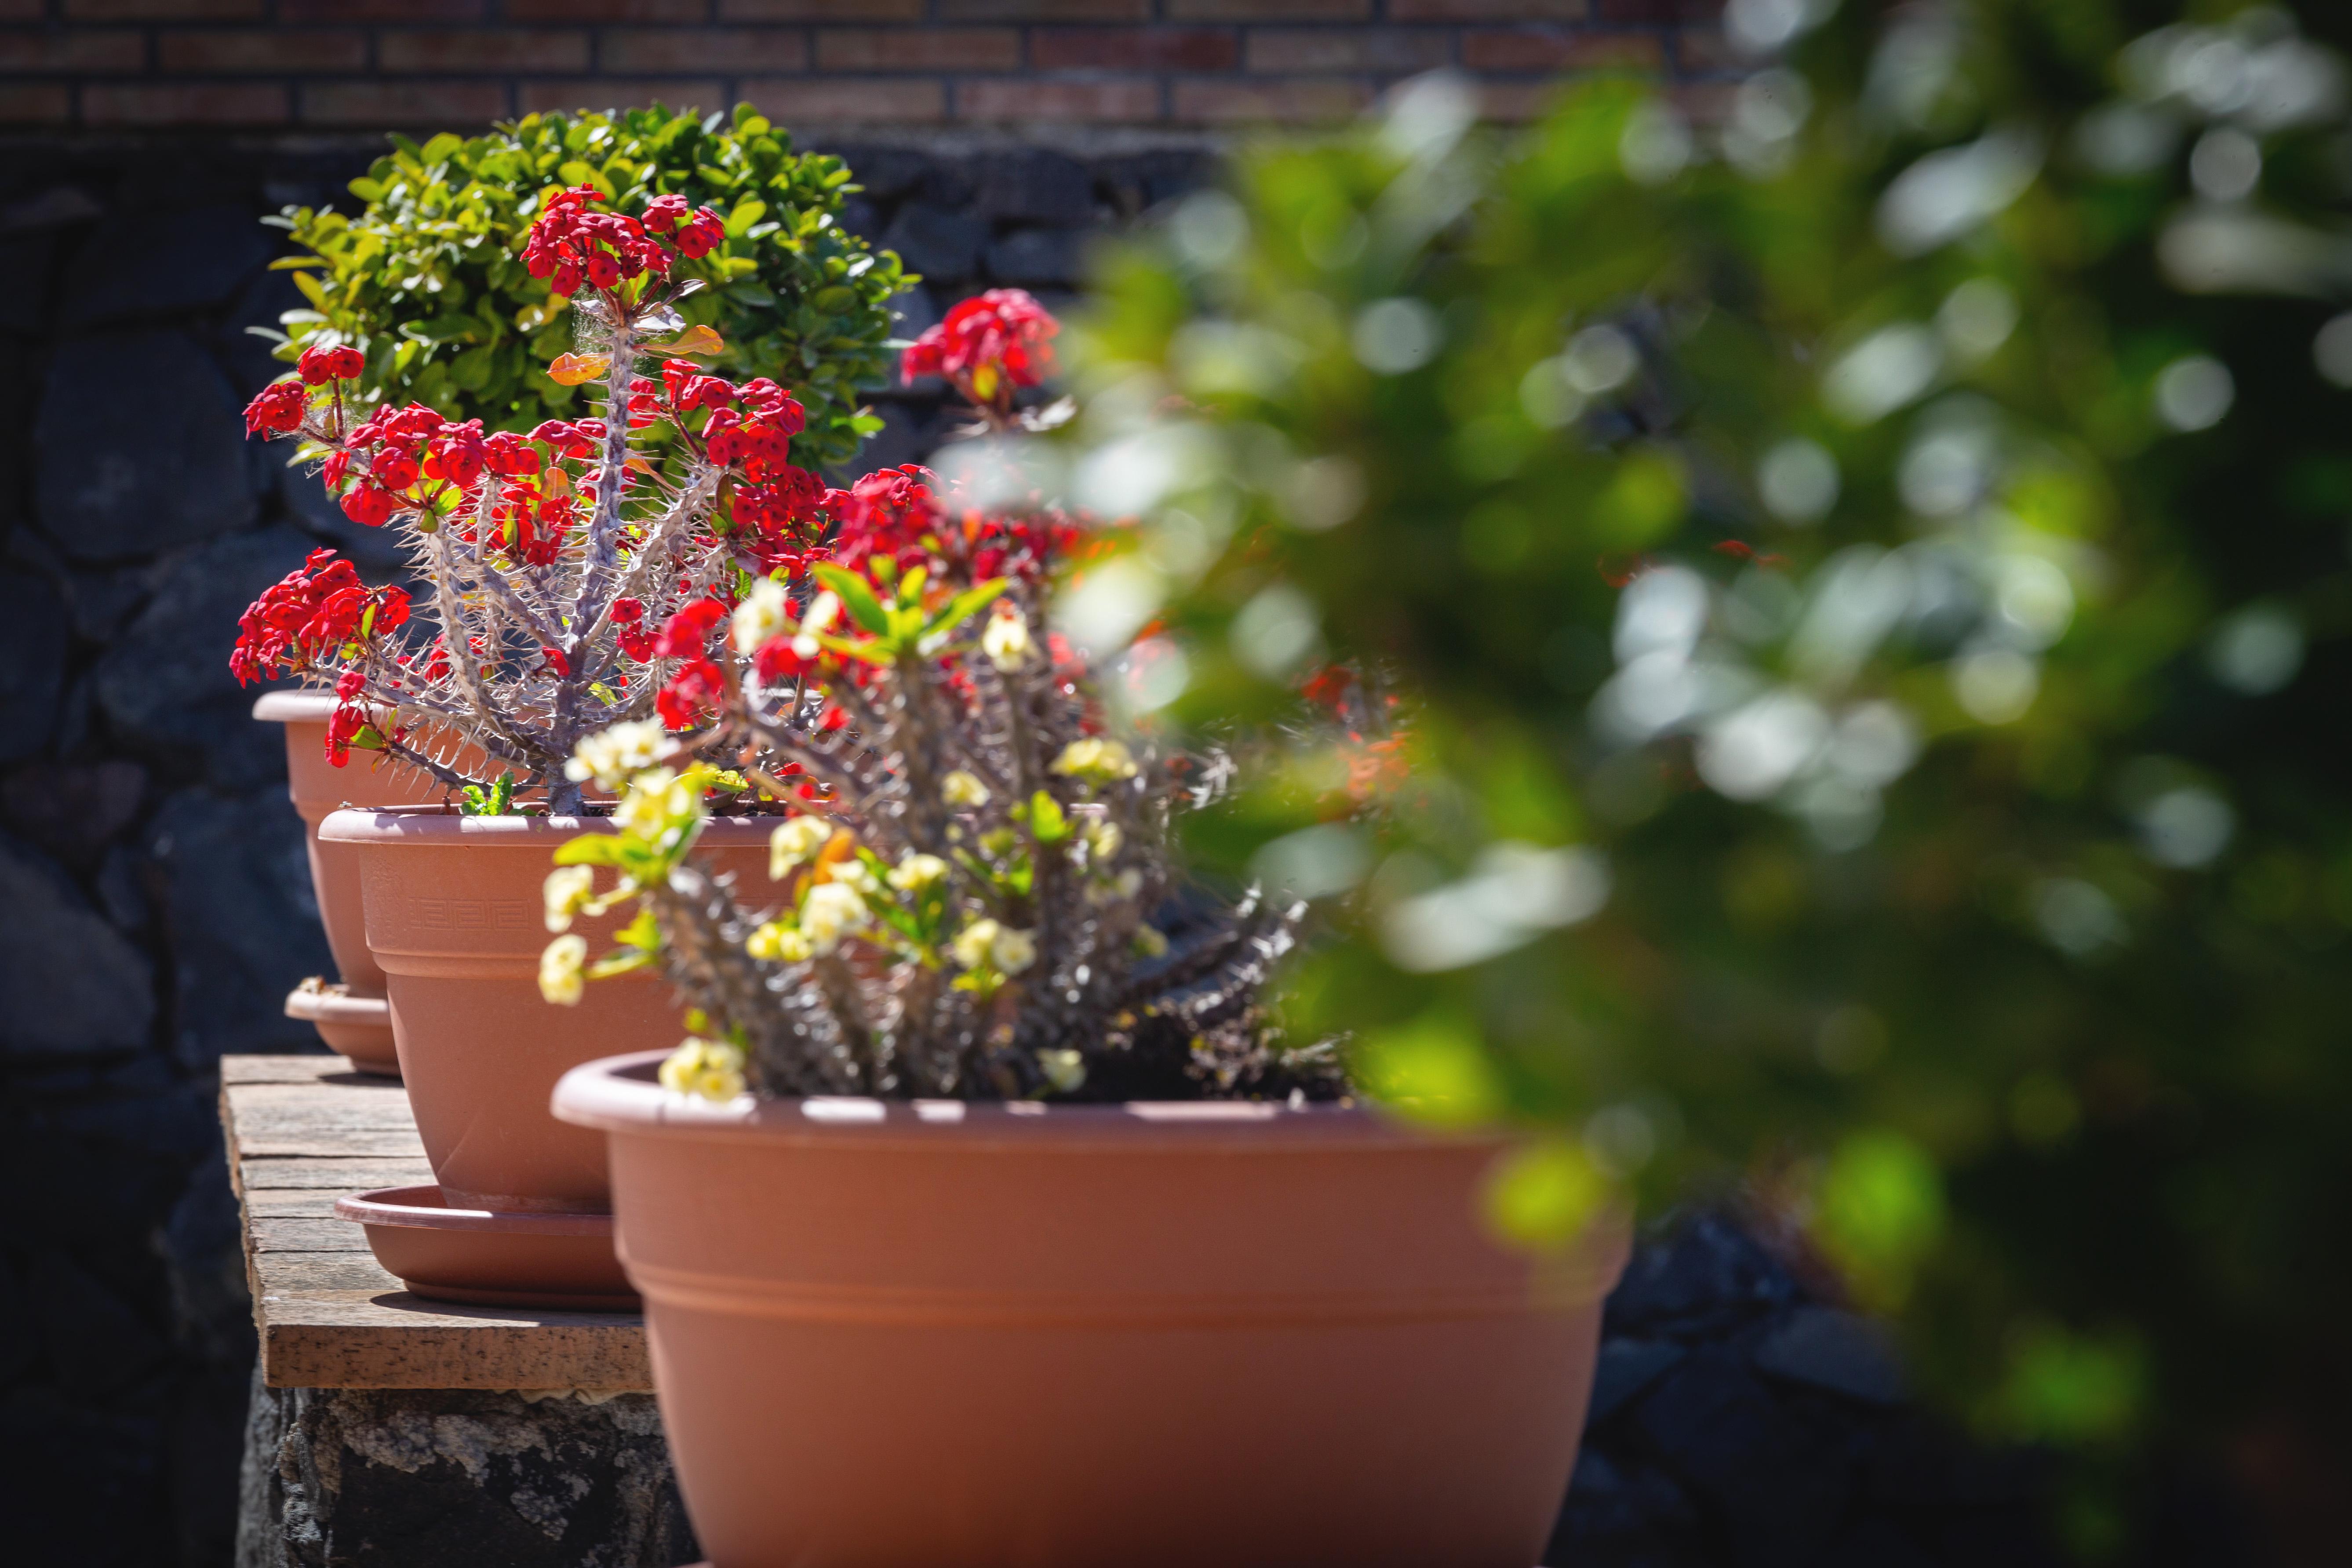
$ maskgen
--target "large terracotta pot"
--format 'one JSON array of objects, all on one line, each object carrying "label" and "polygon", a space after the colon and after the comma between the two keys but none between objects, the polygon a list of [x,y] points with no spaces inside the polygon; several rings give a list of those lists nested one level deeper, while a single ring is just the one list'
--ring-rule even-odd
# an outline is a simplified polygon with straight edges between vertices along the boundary
[{"label": "large terracotta pot", "polygon": [[1624,1227],[1599,1230],[1568,1263],[1538,1267],[1491,1242],[1478,1221],[1481,1184],[1499,1145],[1485,1138],[1431,1136],[1363,1110],[1205,1104],[1038,1108],[834,1100],[712,1106],[660,1090],[653,1055],[578,1068],[557,1088],[556,1114],[610,1134],[619,1252],[646,1307],[657,1396],[697,1535],[716,1568],[1530,1568],[1565,1492],[1595,1368],[1601,1301],[1624,1265]]},{"label": "large terracotta pot", "polygon": [[254,705],[254,719],[283,725],[288,750],[289,795],[304,822],[314,891],[341,982],[340,988],[310,987],[289,998],[288,1014],[314,1022],[326,1043],[365,1071],[398,1072],[389,1019],[382,1005],[386,983],[366,946],[356,868],[341,846],[320,846],[317,828],[327,815],[345,805],[374,806],[428,802],[439,798],[442,787],[429,775],[388,757],[359,752],[342,769],[325,759],[325,734],[338,700],[327,691],[304,689],[266,692]]},{"label": "large terracotta pot", "polygon": [[[548,1111],[550,1091],[567,1068],[614,1051],[671,1048],[681,1036],[680,1011],[667,984],[650,970],[591,984],[578,1007],[552,1006],[537,989],[540,958],[548,942],[541,889],[557,846],[583,833],[610,831],[601,819],[463,816],[427,806],[335,811],[320,826],[320,843],[350,856],[357,867],[368,946],[385,976],[398,1058],[420,1135],[448,1206],[505,1212],[601,1213],[610,1208],[604,1150],[597,1134],[557,1122]],[[740,871],[747,888],[763,887],[770,821],[719,818],[707,825],[701,848],[717,868]],[[595,954],[609,951],[617,916],[577,923]]]}]

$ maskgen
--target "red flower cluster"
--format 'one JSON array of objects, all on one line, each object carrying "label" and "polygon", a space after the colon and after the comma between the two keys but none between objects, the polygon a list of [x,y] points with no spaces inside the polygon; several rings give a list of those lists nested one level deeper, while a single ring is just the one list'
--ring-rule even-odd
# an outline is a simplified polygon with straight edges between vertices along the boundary
[{"label": "red flower cluster", "polygon": [[653,198],[647,205],[642,220],[646,228],[655,234],[670,235],[681,254],[690,259],[698,258],[718,246],[725,237],[724,224],[714,209],[705,206],[689,214],[687,198],[676,194],[666,194]]},{"label": "red flower cluster", "polygon": [[521,257],[531,277],[550,279],[552,293],[568,298],[583,285],[604,291],[645,274],[666,275],[673,259],[670,247],[650,235],[670,235],[678,253],[693,258],[708,253],[723,237],[723,223],[708,206],[687,217],[683,197],[657,197],[647,206],[646,221],[596,209],[604,198],[593,184],[551,194],[530,231]]},{"label": "red flower cluster", "polygon": [[409,618],[409,599],[404,591],[393,585],[370,589],[362,583],[354,566],[328,548],[310,553],[304,565],[269,587],[245,611],[229,666],[242,684],[314,668],[331,660],[341,647],[394,631]]},{"label": "red flower cluster", "polygon": [[655,707],[666,729],[684,731],[716,714],[724,691],[722,671],[707,655],[710,634],[728,616],[727,605],[708,597],[687,605],[667,618],[652,648],[655,657],[686,661],[657,694]]},{"label": "red flower cluster", "polygon": [[270,384],[248,404],[244,415],[248,436],[266,433],[272,436],[295,433],[302,426],[307,406],[306,388],[299,379],[286,379]]},{"label": "red flower cluster", "polygon": [[615,628],[618,646],[626,657],[640,663],[651,661],[657,635],[646,627],[645,621],[646,608],[640,601],[630,597],[615,598],[611,606],[610,618]]},{"label": "red flower cluster", "polygon": [[320,346],[306,348],[298,360],[297,371],[301,384],[319,386],[332,382],[357,378],[365,369],[365,358],[358,350],[346,346]]},{"label": "red flower cluster", "polygon": [[1050,340],[1058,332],[1058,321],[1026,291],[1016,289],[993,289],[959,303],[938,323],[924,331],[902,354],[902,377],[908,382],[924,375],[941,375],[974,402],[988,405],[1009,400],[1013,389],[1037,386],[1055,367]]},{"label": "red flower cluster", "polygon": [[874,557],[889,556],[902,571],[922,564],[938,579],[976,584],[1006,575],[1034,581],[1075,546],[1080,531],[1075,521],[1061,512],[1004,514],[956,506],[956,495],[937,492],[938,476],[917,465],[878,470],[859,479],[847,490],[828,490],[824,508],[839,525],[831,554],[850,570],[867,571]]}]

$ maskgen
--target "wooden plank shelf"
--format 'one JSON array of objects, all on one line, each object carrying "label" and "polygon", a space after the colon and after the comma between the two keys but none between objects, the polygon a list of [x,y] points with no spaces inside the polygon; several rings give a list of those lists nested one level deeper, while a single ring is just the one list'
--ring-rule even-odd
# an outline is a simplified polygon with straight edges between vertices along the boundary
[{"label": "wooden plank shelf", "polygon": [[652,1387],[642,1321],[636,1314],[470,1306],[428,1300],[408,1292],[373,1260],[362,1226],[332,1217],[333,1202],[344,1194],[433,1181],[400,1084],[353,1073],[332,1056],[230,1056],[222,1060],[222,1113],[233,1182],[238,1195],[266,1387],[626,1392]]}]

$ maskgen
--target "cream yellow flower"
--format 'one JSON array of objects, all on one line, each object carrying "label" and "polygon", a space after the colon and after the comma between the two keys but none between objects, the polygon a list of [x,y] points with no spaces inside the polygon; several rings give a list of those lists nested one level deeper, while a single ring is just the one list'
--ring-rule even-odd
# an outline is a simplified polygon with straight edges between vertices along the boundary
[{"label": "cream yellow flower", "polygon": [[861,859],[853,857],[833,863],[830,871],[831,880],[854,888],[862,897],[870,898],[881,892],[881,883],[869,866]]},{"label": "cream yellow flower", "polygon": [[903,892],[919,892],[940,881],[948,874],[949,867],[945,860],[938,857],[919,852],[909,852],[890,873],[888,879],[893,888]]},{"label": "cream yellow flower", "polygon": [[583,865],[559,868],[548,876],[543,884],[544,918],[547,930],[551,932],[568,931],[574,915],[593,900],[593,868]]},{"label": "cream yellow flower", "polygon": [[1131,946],[1139,955],[1147,958],[1155,958],[1164,955],[1169,946],[1167,937],[1156,928],[1148,924],[1138,925],[1131,938]]},{"label": "cream yellow flower", "polygon": [[869,910],[856,889],[837,880],[812,888],[803,900],[799,914],[799,927],[816,954],[830,953],[845,937],[866,926],[870,918]]},{"label": "cream yellow flower", "polygon": [[1139,770],[1125,744],[1113,739],[1087,738],[1068,743],[1051,766],[1054,772],[1096,783],[1135,777]]},{"label": "cream yellow flower", "polygon": [[754,583],[749,594],[733,613],[730,622],[731,643],[739,654],[749,655],[764,644],[792,629],[789,595],[784,584],[764,576]]},{"label": "cream yellow flower", "polygon": [[655,765],[666,752],[668,743],[666,731],[656,721],[622,722],[583,738],[577,743],[573,756],[563,764],[566,777],[575,783],[594,782],[600,788],[618,792],[634,773]]},{"label": "cream yellow flower", "polygon": [[1039,1050],[1037,1058],[1041,1071],[1052,1088],[1065,1094],[1076,1092],[1084,1083],[1087,1076],[1082,1055],[1077,1049]]},{"label": "cream yellow flower", "polygon": [[796,927],[771,921],[754,930],[746,940],[745,950],[752,958],[788,963],[803,962],[813,956],[814,947],[808,937]]},{"label": "cream yellow flower", "polygon": [[689,1037],[662,1063],[658,1077],[663,1087],[676,1093],[698,1096],[714,1101],[726,1102],[746,1092],[744,1053],[730,1043]]},{"label": "cream yellow flower", "polygon": [[1022,666],[1029,658],[1033,644],[1027,622],[1018,612],[1008,607],[992,616],[981,639],[982,650],[999,670],[1010,671]]},{"label": "cream yellow flower", "polygon": [[1034,934],[1027,931],[1006,928],[999,931],[991,945],[991,956],[997,967],[1008,974],[1016,974],[1032,966],[1036,960],[1036,947]]},{"label": "cream yellow flower", "polygon": [[943,801],[949,805],[978,807],[985,805],[991,797],[991,792],[978,776],[966,770],[955,770],[947,774],[940,784]]},{"label": "cream yellow flower", "polygon": [[1002,929],[998,921],[988,917],[970,921],[958,934],[950,945],[950,952],[956,962],[967,970],[979,968],[988,961],[989,953]]},{"label": "cream yellow flower", "polygon": [[830,838],[833,827],[823,818],[810,816],[796,816],[780,825],[771,836],[770,873],[772,879],[781,879],[801,865],[814,858]]},{"label": "cream yellow flower", "polygon": [[1094,863],[1099,866],[1116,857],[1123,844],[1123,832],[1115,823],[1097,821],[1087,825],[1083,834]]},{"label": "cream yellow flower", "polygon": [[557,937],[543,952],[537,980],[544,1000],[558,1005],[577,1005],[584,993],[584,970],[588,949],[585,938],[575,933]]},{"label": "cream yellow flower", "polygon": [[614,820],[620,832],[648,841],[657,841],[672,830],[690,824],[700,815],[700,804],[696,787],[669,769],[664,768],[637,775],[614,809]]}]

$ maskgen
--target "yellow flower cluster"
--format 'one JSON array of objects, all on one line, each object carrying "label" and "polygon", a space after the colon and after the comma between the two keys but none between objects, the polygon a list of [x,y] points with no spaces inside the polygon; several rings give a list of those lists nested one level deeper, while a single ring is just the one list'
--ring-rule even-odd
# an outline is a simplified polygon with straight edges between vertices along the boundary
[{"label": "yellow flower cluster", "polygon": [[718,1102],[729,1101],[746,1092],[745,1057],[741,1049],[730,1043],[689,1036],[664,1060],[658,1074],[662,1087],[675,1093],[698,1096]]},{"label": "yellow flower cluster", "polygon": [[1098,784],[1137,776],[1139,768],[1128,748],[1116,739],[1088,738],[1068,743],[1051,766],[1055,773]]}]

